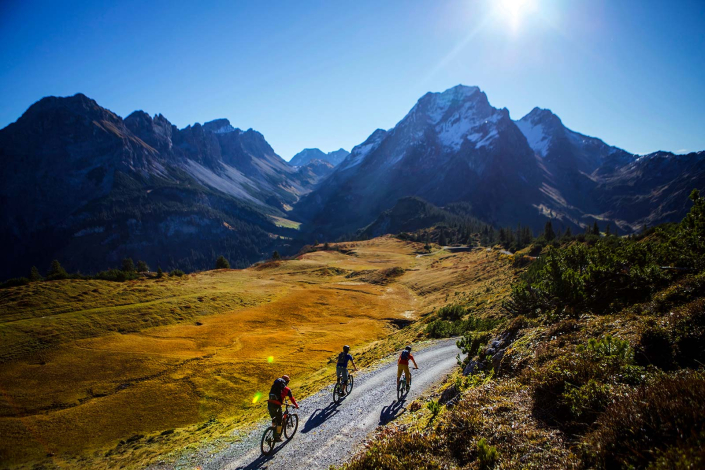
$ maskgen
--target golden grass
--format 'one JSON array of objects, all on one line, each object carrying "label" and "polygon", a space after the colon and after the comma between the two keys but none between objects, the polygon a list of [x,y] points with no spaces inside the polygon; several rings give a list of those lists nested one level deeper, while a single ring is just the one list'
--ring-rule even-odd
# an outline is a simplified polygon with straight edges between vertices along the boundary
[{"label": "golden grass", "polygon": [[[343,344],[351,344],[363,365],[422,335],[420,325],[394,333],[393,320],[413,320],[454,299],[468,300],[469,291],[479,305],[501,296],[512,273],[508,265],[483,252],[447,254],[416,258],[417,244],[384,237],[369,241],[339,244],[344,251],[316,251],[292,260],[244,270],[217,270],[176,278],[119,283],[74,280],[39,283],[0,291],[0,461],[0,466],[29,467],[39,462],[82,468],[138,467],[164,453],[203,439],[225,435],[239,423],[247,423],[264,415],[262,403],[252,403],[257,393],[266,393],[272,380],[285,372],[292,376],[295,395],[308,395],[332,379],[332,359]],[[357,273],[382,270],[397,273],[382,283],[367,281]]]}]

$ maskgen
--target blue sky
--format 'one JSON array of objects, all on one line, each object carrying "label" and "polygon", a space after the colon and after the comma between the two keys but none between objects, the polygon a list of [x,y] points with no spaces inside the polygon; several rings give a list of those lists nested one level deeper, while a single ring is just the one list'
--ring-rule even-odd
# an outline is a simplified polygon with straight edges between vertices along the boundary
[{"label": "blue sky", "polygon": [[657,150],[686,151],[705,150],[705,1],[584,0],[314,1],[141,2],[126,0],[115,2],[1,0],[0,13],[0,128],[16,120],[32,103],[47,95],[67,96],[80,91],[123,117],[139,108],[151,114],[161,113],[179,127],[226,116],[237,127],[258,129],[285,160],[305,147],[318,147],[326,151],[358,145],[377,128],[392,128],[426,91],[441,91],[459,83],[481,87],[495,107],[507,107],[516,120],[536,106],[552,109],[570,128],[639,154]]}]

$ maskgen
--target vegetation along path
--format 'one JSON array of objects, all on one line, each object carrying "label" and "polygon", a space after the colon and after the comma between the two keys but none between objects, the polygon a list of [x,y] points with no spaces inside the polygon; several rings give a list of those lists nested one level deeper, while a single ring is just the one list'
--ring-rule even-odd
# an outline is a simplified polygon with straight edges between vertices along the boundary
[{"label": "vegetation along path", "polygon": [[[291,441],[280,444],[269,458],[261,456],[259,441],[268,422],[263,422],[242,439],[225,450],[214,455],[200,454],[202,461],[197,463],[203,470],[228,469],[328,469],[330,465],[340,465],[353,456],[362,442],[378,425],[385,424],[406,412],[406,407],[418,396],[440,381],[457,366],[456,357],[458,350],[454,339],[435,342],[414,354],[420,369],[412,370],[413,378],[411,392],[401,401],[397,401],[395,383],[397,366],[395,357],[375,367],[355,373],[355,386],[351,394],[336,406],[332,400],[332,387],[328,387],[320,392],[300,402],[298,432]],[[296,393],[295,380],[291,383]]]}]

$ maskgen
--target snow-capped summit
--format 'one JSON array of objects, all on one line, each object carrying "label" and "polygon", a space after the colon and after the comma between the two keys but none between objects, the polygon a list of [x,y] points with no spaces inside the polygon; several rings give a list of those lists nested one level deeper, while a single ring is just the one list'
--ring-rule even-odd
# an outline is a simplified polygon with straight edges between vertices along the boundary
[{"label": "snow-capped summit", "polygon": [[515,122],[526,138],[530,146],[536,153],[542,157],[546,157],[551,143],[552,137],[558,128],[562,127],[562,123],[558,117],[549,110],[536,107],[532,111],[522,118]]}]

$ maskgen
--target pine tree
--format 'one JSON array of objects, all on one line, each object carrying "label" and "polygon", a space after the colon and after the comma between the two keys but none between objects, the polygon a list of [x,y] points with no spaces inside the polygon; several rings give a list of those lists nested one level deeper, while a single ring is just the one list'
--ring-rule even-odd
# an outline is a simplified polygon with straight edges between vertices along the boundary
[{"label": "pine tree", "polygon": [[272,257],[273,260],[280,260],[281,258],[280,253],[279,255],[278,251],[274,251]]},{"label": "pine tree", "polygon": [[60,264],[58,260],[53,260],[47,275],[47,279],[64,279],[69,276],[65,270]]},{"label": "pine tree", "polygon": [[605,236],[609,237],[611,234],[611,224],[608,222],[605,229]]},{"label": "pine tree", "polygon": [[229,269],[230,267],[229,261],[223,256],[222,255],[217,258],[216,263],[216,269]]},{"label": "pine tree", "polygon": [[136,267],[137,272],[143,273],[149,271],[149,268],[146,262],[142,260],[139,260],[137,264],[137,269]]},{"label": "pine tree", "polygon": [[592,232],[595,235],[600,235],[600,232],[599,227],[596,221],[595,221],[593,225]]},{"label": "pine tree", "polygon": [[546,222],[543,235],[545,240],[549,242],[555,239],[556,237],[555,233],[553,230],[551,221],[550,220]]},{"label": "pine tree", "polygon": [[122,271],[127,273],[136,271],[135,270],[134,261],[130,258],[124,258],[122,262]]},{"label": "pine tree", "polygon": [[572,237],[572,231],[569,225],[566,229],[566,232],[565,232],[563,237],[567,239],[573,238]]},{"label": "pine tree", "polygon": [[164,273],[161,267],[159,266],[158,265],[157,272],[157,278],[162,278],[164,275]]},{"label": "pine tree", "polygon": [[442,228],[440,231],[439,238],[439,242],[438,240],[439,245],[444,246],[448,245],[447,244],[447,240],[446,237],[445,232]]},{"label": "pine tree", "polygon": [[40,281],[43,279],[36,266],[32,266],[30,271],[29,280],[32,281]]}]

